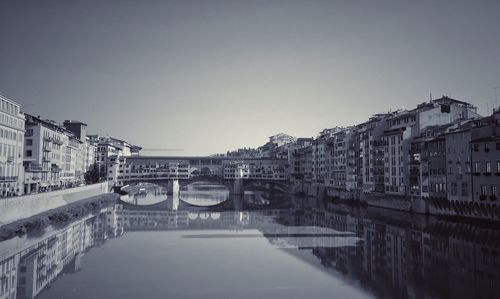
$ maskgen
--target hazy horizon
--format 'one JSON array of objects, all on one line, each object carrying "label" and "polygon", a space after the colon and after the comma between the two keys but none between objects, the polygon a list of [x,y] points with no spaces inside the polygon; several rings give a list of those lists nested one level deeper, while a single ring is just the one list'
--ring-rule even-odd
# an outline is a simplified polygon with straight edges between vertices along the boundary
[{"label": "hazy horizon", "polygon": [[494,102],[494,87],[500,87],[500,1],[446,1],[378,1],[224,1],[5,1],[0,4],[0,93],[20,103],[25,112],[60,122],[66,119],[80,120],[88,124],[88,132],[117,137],[146,148],[181,148],[185,151],[165,153],[173,155],[208,155],[244,147],[256,147],[264,144],[269,136],[282,132],[297,137],[313,137],[324,128],[353,125],[364,121],[373,114],[404,108],[412,108],[422,102],[445,95],[474,103],[484,115]]}]

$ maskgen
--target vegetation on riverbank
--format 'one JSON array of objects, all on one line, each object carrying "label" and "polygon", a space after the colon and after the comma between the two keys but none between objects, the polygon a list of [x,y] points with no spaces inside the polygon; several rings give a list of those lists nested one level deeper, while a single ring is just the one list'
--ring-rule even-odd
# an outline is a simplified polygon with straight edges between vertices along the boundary
[{"label": "vegetation on riverbank", "polygon": [[35,234],[43,232],[44,229],[51,225],[58,226],[63,226],[73,221],[83,218],[83,217],[92,213],[98,213],[104,208],[115,204],[119,198],[119,194],[107,193],[82,200],[71,204],[47,211],[43,213],[5,225],[0,227],[0,241],[7,240],[17,236],[22,236],[26,234]]}]

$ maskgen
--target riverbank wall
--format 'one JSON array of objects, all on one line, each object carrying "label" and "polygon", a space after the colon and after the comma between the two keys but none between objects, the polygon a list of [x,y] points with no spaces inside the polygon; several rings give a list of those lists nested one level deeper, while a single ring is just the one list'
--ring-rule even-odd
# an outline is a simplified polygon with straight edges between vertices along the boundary
[{"label": "riverbank wall", "polygon": [[9,223],[36,215],[51,209],[53,209],[91,197],[100,195],[109,192],[108,182],[101,183],[50,192],[27,195],[3,199],[0,199],[0,226]]},{"label": "riverbank wall", "polygon": [[353,205],[362,203],[369,206],[399,211],[405,212],[457,218],[479,219],[483,220],[500,221],[500,206],[488,203],[474,202],[451,201],[444,199],[424,199],[415,196],[411,197],[397,196],[386,194],[364,193],[359,194],[350,192],[330,190],[324,186],[312,184],[294,183],[292,189],[294,193],[310,197],[330,199],[339,199],[345,201],[352,201]]}]

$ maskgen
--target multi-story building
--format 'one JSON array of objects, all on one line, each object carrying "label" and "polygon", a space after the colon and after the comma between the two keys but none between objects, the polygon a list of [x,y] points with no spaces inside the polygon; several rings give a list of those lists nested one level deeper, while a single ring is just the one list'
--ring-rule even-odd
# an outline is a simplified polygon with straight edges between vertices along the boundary
[{"label": "multi-story building", "polygon": [[91,138],[86,137],[85,140],[84,147],[85,145],[84,156],[84,167],[85,171],[89,171],[95,168],[96,168],[96,159],[97,143],[93,140],[89,139]]},{"label": "multi-story building", "polygon": [[327,166],[328,168],[327,162],[328,158],[326,153],[327,141],[327,137],[321,137],[323,138],[318,138],[313,141],[312,146],[312,180],[315,184],[324,186],[326,176],[328,172]]},{"label": "multi-story building", "polygon": [[288,160],[290,179],[295,182],[305,182],[310,183],[312,176],[311,164],[312,162],[312,146],[313,138],[299,138],[296,143],[291,146],[288,152]]},{"label": "multi-story building", "polygon": [[25,117],[21,110],[21,106],[14,101],[4,96],[0,95],[0,197],[5,197],[21,195],[23,191],[23,172],[22,159],[24,136],[24,121]]},{"label": "multi-story building", "polygon": [[269,157],[274,158],[279,157],[284,159],[287,154],[288,146],[294,144],[297,139],[289,135],[282,133],[280,133],[269,137],[269,141],[264,145],[258,148],[259,153],[258,157]]},{"label": "multi-story building", "polygon": [[25,123],[26,127],[25,140],[24,163],[25,168],[24,187],[25,193],[54,190],[64,187],[77,186],[83,182],[84,166],[84,143],[71,132],[64,127],[51,120],[44,120],[39,117],[27,114]]},{"label": "multi-story building", "polygon": [[442,136],[438,136],[427,141],[425,149],[426,153],[425,154],[428,160],[429,182],[429,199],[446,199],[447,194],[446,183],[447,170],[446,155],[445,138]]},{"label": "multi-story building", "polygon": [[472,153],[471,157],[472,169],[472,187],[473,185],[472,195],[473,201],[498,205],[498,200],[500,197],[500,109],[498,109],[492,115],[481,120],[480,125],[471,129],[471,141]]},{"label": "multi-story building", "polygon": [[236,178],[247,179],[274,180],[288,180],[288,173],[287,171],[288,163],[287,159],[267,158],[248,158],[250,159],[236,160],[226,160],[223,165],[224,169],[224,179],[232,179]]},{"label": "multi-story building", "polygon": [[447,199],[451,201],[461,201],[470,202],[472,199],[471,153],[471,148],[470,144],[471,138],[471,129],[474,124],[474,121],[469,121],[459,124],[456,128],[451,128],[444,134],[446,150],[447,172],[446,178],[447,190]]},{"label": "multi-story building", "polygon": [[[375,169],[377,168],[382,169],[381,165],[376,165],[376,156],[378,153],[378,159],[382,159],[380,152],[375,151],[375,145],[379,146],[383,132],[387,130],[387,120],[390,114],[378,114],[373,116],[366,122],[356,126],[356,130],[359,141],[359,159],[358,164],[359,170],[358,187],[361,195],[372,192],[376,192],[375,184]],[[378,148],[379,151],[382,149]]]},{"label": "multi-story building", "polygon": [[96,144],[95,140],[91,140],[87,135],[87,124],[79,121],[69,120],[65,120],[63,124],[66,129],[74,134],[75,137],[81,142],[81,146],[82,150],[78,154],[77,160],[77,164],[76,168],[79,174],[82,174],[94,168],[95,160]]},{"label": "multi-story building", "polygon": [[356,183],[356,165],[355,161],[357,156],[356,152],[351,151],[357,146],[353,145],[356,140],[352,138],[357,136],[353,128],[347,128],[339,131],[334,134],[331,141],[332,143],[332,149],[330,159],[328,194],[331,196],[342,198],[350,197],[350,193],[354,190]]},{"label": "multi-story building", "polygon": [[410,187],[411,186],[409,173],[410,169],[412,146],[411,144],[415,138],[419,136],[426,128],[435,126],[438,127],[456,122],[458,120],[464,120],[478,118],[477,108],[468,103],[456,100],[443,96],[442,98],[418,105],[415,109],[408,111],[400,111],[396,112],[387,120],[389,128],[383,135],[383,139],[387,144],[385,150],[385,189],[386,193],[400,196],[406,196],[412,193]]},{"label": "multi-story building", "polygon": [[117,159],[121,157],[129,157],[133,154],[138,157],[141,147],[135,146],[125,141],[116,138],[99,136],[97,135],[88,135],[89,139],[91,143],[95,144],[96,148],[95,157],[95,166],[97,170],[98,174],[100,180],[109,180],[109,175],[113,170],[116,164]]}]

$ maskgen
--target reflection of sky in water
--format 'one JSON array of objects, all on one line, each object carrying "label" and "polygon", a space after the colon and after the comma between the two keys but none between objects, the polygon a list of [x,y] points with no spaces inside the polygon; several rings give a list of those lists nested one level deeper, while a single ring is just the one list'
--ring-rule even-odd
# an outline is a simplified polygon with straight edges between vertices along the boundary
[{"label": "reflection of sky in water", "polygon": [[180,199],[189,204],[199,206],[210,206],[214,205],[219,204],[227,200],[229,196],[229,191],[214,191],[210,192],[202,191],[180,191]]},{"label": "reflection of sky in water", "polygon": [[128,195],[121,198],[122,200],[133,204],[140,205],[149,205],[156,204],[160,202],[164,201],[168,198],[166,194],[158,194],[148,193],[146,194],[138,194]]},{"label": "reflection of sky in water", "polygon": [[229,198],[229,189],[222,185],[202,182],[198,182],[187,185],[184,189],[180,191],[180,199],[185,202],[191,205],[200,206],[211,206],[219,204],[225,201]]}]

